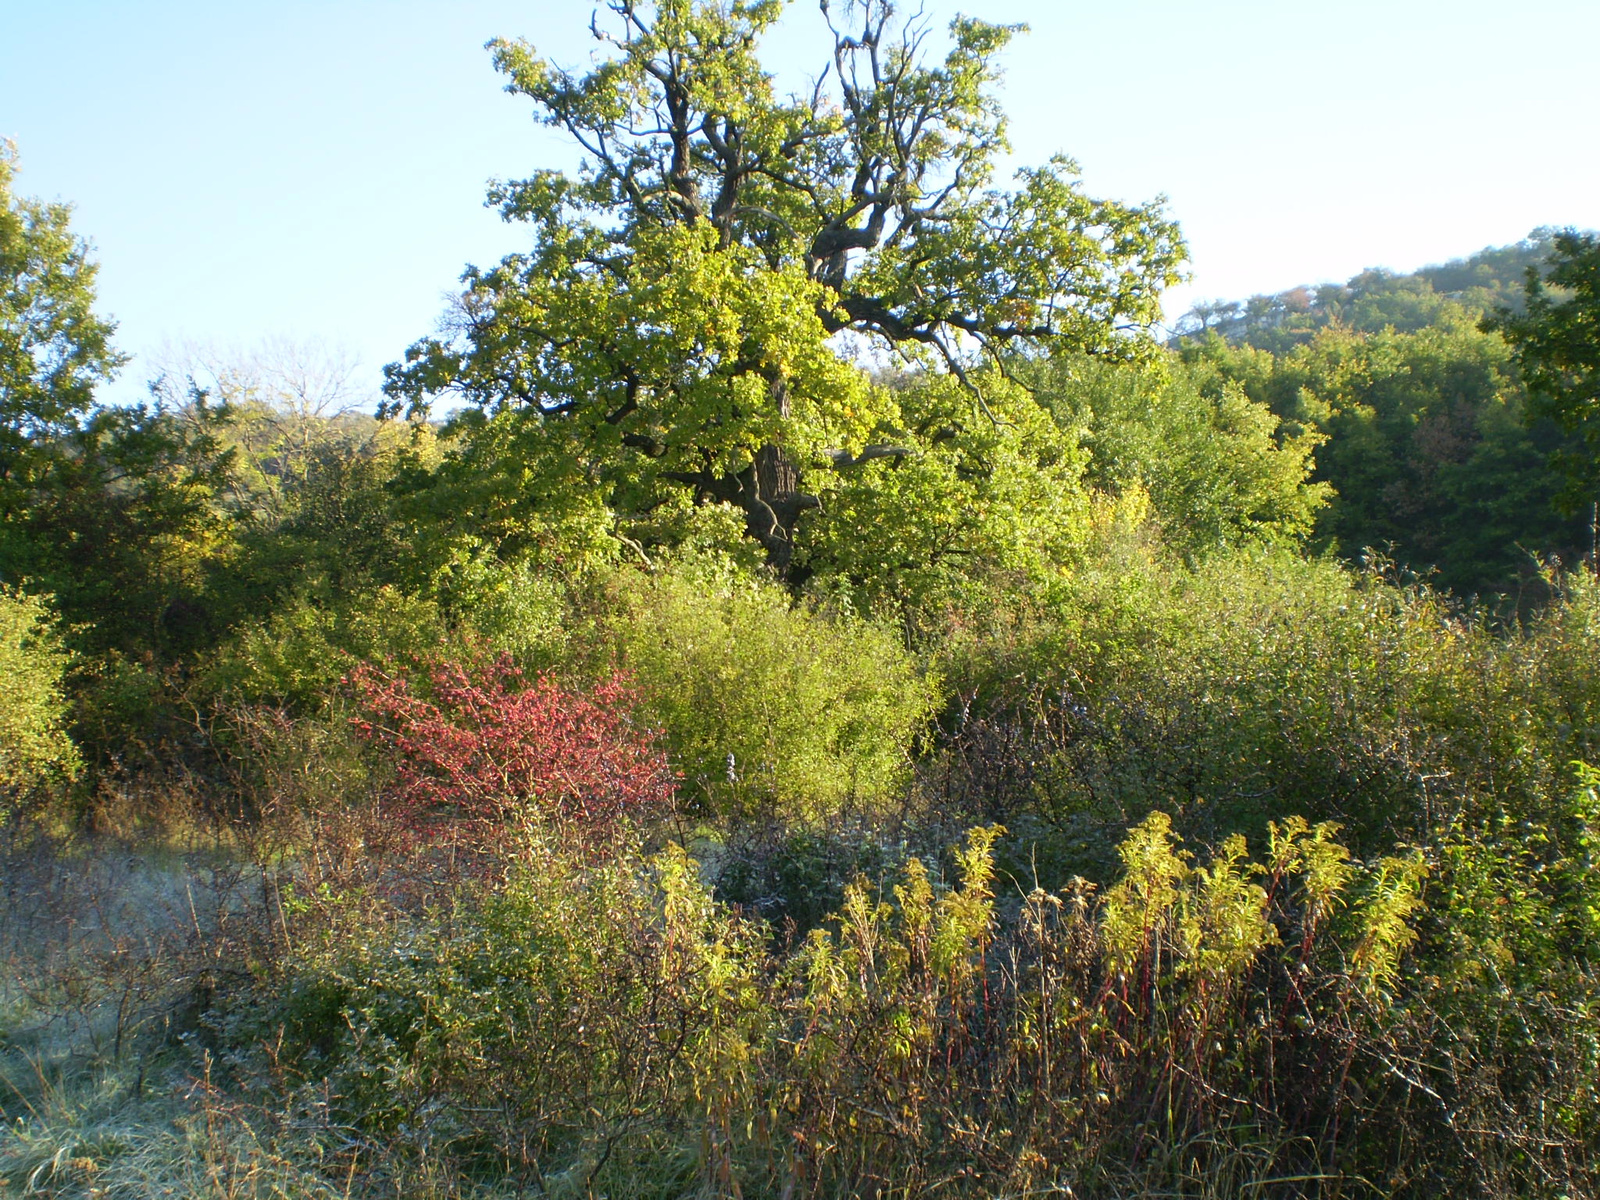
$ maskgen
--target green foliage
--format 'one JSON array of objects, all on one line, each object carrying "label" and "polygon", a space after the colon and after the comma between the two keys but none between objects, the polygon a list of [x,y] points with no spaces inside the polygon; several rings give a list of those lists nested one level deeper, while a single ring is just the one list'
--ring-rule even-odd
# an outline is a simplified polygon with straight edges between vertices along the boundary
[{"label": "green foliage", "polygon": [[907,859],[908,848],[902,841],[891,841],[871,813],[851,819],[836,818],[822,827],[771,821],[732,829],[722,844],[705,852],[705,869],[714,882],[719,899],[765,919],[780,928],[806,933],[841,906],[846,888],[860,878],[884,878]]},{"label": "green foliage", "polygon": [[1484,322],[1487,328],[1500,330],[1513,347],[1533,398],[1530,415],[1551,419],[1576,438],[1579,444],[1562,448],[1558,461],[1569,482],[1564,499],[1570,507],[1593,503],[1600,488],[1600,236],[1569,230],[1556,234],[1545,277],[1530,269],[1526,283],[1526,311],[1519,313],[1505,306]]},{"label": "green foliage", "polygon": [[[788,452],[806,462],[827,446],[859,444],[872,406],[863,374],[833,354],[817,309],[821,291],[797,265],[770,271],[755,252],[719,248],[714,230],[671,227],[640,232],[632,247],[631,288],[620,292],[611,273],[595,273],[586,259],[600,252],[596,246],[561,247],[563,263],[552,262],[554,248],[528,263],[504,264],[476,285],[487,294],[472,303],[494,313],[496,324],[475,327],[470,359],[450,368],[456,383],[486,407],[509,410],[471,436],[489,440],[464,452],[467,461],[486,459],[482,484],[506,511],[500,538],[552,542],[563,555],[596,553],[587,545],[610,530],[612,508],[624,522],[618,532],[631,536],[633,516],[650,514],[702,474],[712,481],[745,468],[755,448],[781,438]],[[531,323],[548,324],[544,337],[575,349],[549,363],[554,372],[517,384],[518,393],[539,397],[533,412],[518,412],[515,396],[474,394],[468,371],[486,376],[482,387],[498,390],[504,362],[519,357]],[[737,502],[739,489],[724,497],[708,489],[706,500]],[[506,470],[516,471],[508,490],[497,486]],[[782,404],[767,397],[781,380]]]},{"label": "green foliage", "polygon": [[1102,934],[1112,970],[1125,976],[1134,964],[1148,957],[1179,896],[1178,885],[1190,875],[1189,867],[1171,848],[1171,821],[1167,814],[1156,812],[1133,829],[1117,850],[1125,869],[1125,877],[1107,892]]},{"label": "green foliage", "polygon": [[354,956],[335,943],[323,963],[306,963],[270,1013],[240,1015],[240,1029],[281,1036],[286,1051],[335,1083],[341,1117],[389,1138],[409,1140],[425,1126],[429,1152],[449,1158],[496,1161],[512,1146],[519,1168],[554,1189],[583,1191],[602,1169],[614,1180],[652,1156],[668,1190],[697,1164],[674,1160],[675,1142],[692,1144],[701,1111],[737,1113],[754,1080],[752,1059],[770,1035],[769,1018],[759,1008],[766,956],[758,930],[713,903],[690,860],[676,846],[646,860],[629,853],[599,866],[551,841],[534,839],[510,882],[448,932],[422,926],[416,940],[375,944]]},{"label": "green foliage", "polygon": [[[613,6],[618,32],[596,31],[603,53],[589,75],[565,73],[521,43],[494,42],[496,64],[543,121],[576,139],[586,158],[577,177],[549,170],[494,191],[505,216],[532,224],[535,247],[487,271],[470,269],[451,337],[421,341],[388,374],[391,400],[418,413],[449,392],[475,407],[457,426],[470,437],[444,474],[451,494],[475,497],[502,558],[528,548],[563,561],[591,561],[622,545],[639,554],[714,534],[750,538],[780,576],[790,579],[810,514],[839,502],[840,518],[889,514],[897,536],[869,576],[952,568],[953,554],[984,549],[950,544],[950,511],[1025,507],[1012,464],[1040,458],[1033,445],[984,461],[996,417],[974,394],[929,419],[906,413],[834,341],[844,331],[971,383],[963,342],[991,359],[1003,346],[1058,342],[1123,357],[1142,348],[1127,327],[1148,328],[1184,254],[1177,232],[1155,206],[1129,206],[1084,196],[1068,161],[1019,172],[1012,190],[993,187],[1005,123],[992,94],[999,52],[1016,30],[965,17],[953,22],[943,63],[924,61],[924,33],[882,0],[861,0],[829,18],[835,69],[812,95],[780,98],[754,47],[782,13],[783,4]],[[897,475],[870,473],[890,493],[874,504],[862,467],[889,459],[927,460]],[[806,555],[821,562],[845,540],[837,522]],[[1064,455],[1045,448],[1042,466],[1052,471]],[[690,509],[723,509],[703,521]],[[967,434],[968,447],[940,446]]]},{"label": "green foliage", "polygon": [[1411,922],[1420,906],[1419,884],[1426,871],[1425,861],[1418,855],[1409,858],[1385,857],[1378,862],[1368,885],[1359,938],[1349,951],[1350,962],[1355,978],[1365,990],[1374,991],[1394,984],[1397,980],[1402,954],[1417,938]]},{"label": "green foliage", "polygon": [[1383,330],[1365,334],[1333,325],[1275,358],[1258,351],[1230,348],[1218,338],[1185,348],[1184,357],[1219,391],[1234,383],[1278,414],[1290,429],[1316,430],[1322,444],[1316,449],[1316,477],[1335,493],[1315,524],[1317,539],[1353,557],[1372,547],[1421,572],[1437,571],[1437,582],[1461,594],[1517,591],[1540,555],[1555,554],[1572,563],[1587,549],[1587,530],[1556,507],[1562,480],[1547,460],[1567,444],[1553,422],[1534,418],[1505,341],[1479,330],[1469,312],[1449,302],[1428,325],[1414,332]]},{"label": "green foliage", "polygon": [[200,401],[179,410],[161,404],[100,409],[48,446],[33,477],[25,507],[0,529],[0,573],[37,580],[55,592],[78,645],[92,654],[114,650],[130,658],[154,657],[164,663],[213,645],[226,626],[210,589],[214,571],[236,548],[228,490],[232,460],[218,434],[228,415]]},{"label": "green foliage", "polygon": [[1138,488],[1148,493],[1164,542],[1190,556],[1221,548],[1254,545],[1296,545],[1305,539],[1332,490],[1326,482],[1311,483],[1312,453],[1327,438],[1303,425],[1285,427],[1280,418],[1231,380],[1212,387],[1202,374],[1166,359],[1136,367],[1108,364],[1083,357],[1059,355],[1036,368],[1036,394],[1064,429],[1079,431],[1088,454],[1087,483],[1115,494]]},{"label": "green foliage", "polygon": [[886,457],[850,469],[825,495],[821,509],[798,534],[797,557],[817,591],[849,597],[864,610],[896,614],[910,625],[993,576],[1042,585],[1075,559],[1086,541],[1090,504],[1082,480],[1086,459],[1072,433],[1055,425],[1031,395],[993,372],[982,375],[986,416],[975,411],[971,395],[951,375],[925,373],[899,379],[892,395],[893,408],[873,440],[910,440],[924,449],[913,455]]},{"label": "green foliage", "polygon": [[1410,1140],[1426,1119],[1385,1123],[1384,1108],[1406,1098],[1387,1066],[1399,1055],[1439,1083],[1407,1028],[1383,1026],[1394,1002],[1372,985],[1381,937],[1383,978],[1396,981],[1417,875],[1353,863],[1328,828],[1286,823],[1270,863],[1250,863],[1238,839],[1196,868],[1158,813],[1134,830],[1122,851],[1128,874],[1097,904],[1082,881],[1060,895],[1036,889],[1017,908],[996,903],[995,827],[973,829],[955,853],[950,883],[913,857],[893,879],[854,881],[838,909],[800,944],[774,957],[762,929],[714,902],[682,849],[589,860],[535,835],[499,890],[412,918],[381,938],[306,943],[272,1003],[216,1020],[229,1044],[269,1046],[274,1070],[331,1098],[338,1127],[470,1174],[537,1183],[549,1194],[792,1196],[802,1185],[826,1194],[945,1191],[971,1197],[1070,1189],[1109,1194],[1213,1194],[1287,1175],[1334,1195],[1340,1182],[1379,1171],[1404,1195],[1465,1184],[1473,1133]]},{"label": "green foliage", "polygon": [[1201,337],[1214,332],[1234,344],[1282,354],[1309,341],[1327,327],[1341,327],[1358,333],[1419,332],[1463,309],[1474,318],[1503,307],[1520,310],[1528,271],[1540,272],[1560,234],[1555,230],[1539,227],[1520,242],[1501,247],[1489,247],[1470,256],[1405,274],[1379,269],[1365,270],[1342,284],[1297,287],[1276,295],[1256,295],[1243,302],[1203,302],[1177,321],[1179,337]]},{"label": "green foliage", "polygon": [[[924,863],[914,857],[904,866],[902,882],[893,885],[894,904],[873,897],[883,889],[862,877],[846,888],[841,907],[824,926],[813,930],[786,969],[793,982],[791,1003],[806,1032],[794,1045],[787,1083],[795,1092],[783,1108],[802,1111],[831,1094],[877,1095],[891,1102],[913,1093],[931,1055],[936,1054],[949,1023],[973,1003],[985,977],[984,954],[995,928],[993,844],[1004,830],[997,826],[970,830],[965,845],[956,849],[960,886],[935,890]],[[869,1144],[850,1147],[841,1158],[861,1158],[872,1151]]]},{"label": "green foliage", "polygon": [[1425,589],[1397,587],[1375,574],[1355,577],[1332,562],[1304,562],[1285,555],[1233,555],[1183,569],[1131,554],[1081,573],[1047,603],[979,614],[946,646],[945,674],[966,705],[948,719],[948,757],[936,777],[972,811],[994,814],[1016,829],[1039,819],[1063,859],[1058,867],[1104,875],[1110,867],[1108,838],[1153,806],[1214,844],[1235,831],[1258,832],[1285,810],[1343,822],[1361,853],[1372,853],[1392,839],[1422,840],[1451,815],[1509,813],[1549,820],[1564,803],[1566,761],[1595,754],[1600,678],[1595,669],[1595,587],[1585,573],[1564,577],[1561,596],[1526,629],[1502,631]]},{"label": "green foliage", "polygon": [[352,418],[284,422],[277,413],[232,409],[225,436],[238,450],[238,486],[244,495],[237,532],[239,550],[221,569],[214,589],[231,611],[256,615],[294,590],[312,590],[327,599],[392,583],[424,586],[428,578],[427,547],[418,544],[417,523],[405,513],[396,482],[438,458],[431,428]]},{"label": "green foliage", "polygon": [[1439,833],[1419,931],[1428,971],[1415,1005],[1424,1004],[1456,1033],[1436,1054],[1442,1073],[1451,1078],[1459,1120],[1483,1123],[1516,1113],[1515,1133],[1485,1150],[1486,1168],[1514,1172],[1522,1162],[1525,1139],[1593,1136],[1600,1123],[1600,1041],[1594,1034],[1600,1015],[1600,971],[1596,971],[1595,874],[1592,853],[1596,814],[1593,770],[1578,761],[1567,778],[1557,810],[1535,816],[1512,811],[1455,823]]},{"label": "green foliage", "polygon": [[291,599],[265,620],[245,625],[216,658],[211,670],[211,685],[231,700],[255,703],[286,704],[301,712],[316,711],[336,698],[341,680],[358,662],[417,661],[446,651],[452,640],[449,627],[435,602],[411,596],[388,586],[370,592],[349,594],[326,606],[302,596]]},{"label": "green foliage", "polygon": [[938,691],[890,632],[859,618],[794,602],[782,588],[705,568],[620,580],[615,615],[603,617],[603,643],[615,646],[618,664],[636,681],[647,720],[661,728],[674,763],[683,774],[686,798],[723,817],[775,814],[800,823],[823,823],[850,806],[879,804],[895,797],[907,782],[912,744],[924,726]]},{"label": "green foliage", "polygon": [[457,559],[448,573],[436,577],[441,606],[465,626],[464,640],[478,639],[489,652],[510,654],[523,668],[538,672],[553,672],[569,666],[595,651],[598,634],[594,611],[586,606],[589,593],[585,576],[539,570],[526,561],[507,563],[485,558]]},{"label": "green foliage", "polygon": [[[1417,936],[1412,921],[1421,906],[1420,883],[1426,872],[1420,857],[1384,857],[1365,870],[1350,860],[1347,849],[1332,840],[1339,826],[1325,822],[1313,828],[1298,816],[1269,826],[1270,865],[1249,862],[1245,837],[1236,833],[1223,840],[1209,867],[1190,867],[1191,854],[1174,844],[1170,816],[1155,811],[1132,829],[1117,850],[1124,865],[1124,877],[1104,893],[1100,935],[1109,970],[1125,982],[1143,975],[1140,988],[1151,987],[1150,971],[1160,970],[1164,945],[1175,957],[1170,969],[1176,979],[1192,979],[1200,1003],[1206,988],[1223,991],[1246,975],[1264,949],[1284,944],[1271,913],[1273,894],[1292,892],[1299,911],[1300,939],[1295,949],[1305,958],[1334,909],[1348,904],[1350,984],[1369,995],[1396,981],[1402,958]],[[1266,875],[1273,893],[1252,879]]]},{"label": "green foliage", "polygon": [[[125,1154],[50,1129],[16,1072],[19,988],[87,1028],[108,1017],[139,1046],[138,1104],[146,1061],[179,1064],[195,1107],[160,1144],[205,1148],[209,1185],[334,1194],[533,1194],[557,1196],[1594,1195],[1600,1185],[1600,581],[1529,557],[1593,549],[1569,503],[1594,498],[1598,239],[1550,232],[1455,264],[1196,309],[1170,354],[1145,336],[1184,251],[1162,209],[1091,199],[1064,158],[999,183],[1007,130],[994,93],[1011,28],[958,17],[945,39],[883,0],[824,3],[831,67],[809,95],[784,96],[756,53],[784,0],[615,0],[587,72],[563,72],[524,44],[492,44],[510,89],[585,150],[582,168],[496,185],[492,200],[532,234],[528,251],[468,275],[447,327],[387,372],[395,423],[351,411],[345,374],[303,356],[175,371],[142,407],[94,408],[92,390],[122,363],[92,308],[94,269],[63,208],[13,197],[14,153],[0,149],[0,818],[94,765],[84,811],[145,802],[208,817],[215,842],[171,889],[171,931],[98,893],[61,910],[91,973],[0,972],[0,1069],[27,1111],[0,1097],[0,1190],[24,1162],[28,1187],[134,1188],[98,1165]],[[73,843],[0,838],[3,921],[95,842],[86,822]],[[689,806],[633,803],[665,775],[594,776],[659,730]],[[465,800],[495,819],[495,837],[439,841],[401,820],[397,779],[418,813]],[[581,834],[518,798],[624,811]],[[1481,610],[1451,598],[1526,586],[1542,600]],[[349,721],[351,677],[370,705],[365,747]],[[440,428],[422,418],[444,396],[468,402]],[[451,662],[495,662],[487,682],[442,666]],[[572,705],[598,679],[604,713]]]},{"label": "green foliage", "polygon": [[1281,822],[1268,822],[1269,865],[1275,878],[1294,873],[1302,877],[1303,923],[1307,937],[1311,935],[1335,912],[1339,900],[1354,874],[1346,849],[1332,840],[1340,827],[1326,821],[1313,827],[1296,814]]},{"label": "green foliage", "polygon": [[[594,486],[567,476],[566,469],[548,455],[538,430],[526,429],[511,413],[486,419],[474,410],[465,410],[453,418],[439,444],[439,460],[431,470],[419,465],[401,473],[395,480],[396,507],[415,533],[403,561],[426,586],[446,586],[463,570],[475,574],[484,564],[517,563],[542,571],[580,571],[612,564],[623,545],[615,534],[632,539],[627,527],[618,527]],[[683,520],[685,515],[675,510],[670,516]],[[648,515],[661,520],[659,510]]]},{"label": "green foliage", "polygon": [[53,612],[43,599],[0,586],[0,824],[9,819],[22,801],[55,783],[72,778],[79,765],[78,754],[65,729],[67,707],[62,684],[74,660],[65,647]]},{"label": "green foliage", "polygon": [[111,377],[126,359],[111,348],[114,325],[93,313],[96,272],[85,242],[69,230],[71,207],[18,197],[12,190],[17,155],[12,143],[0,141],[0,516],[11,516],[18,502],[13,490],[29,482],[39,441],[74,430],[91,405],[95,386]]},{"label": "green foliage", "polygon": [[214,436],[219,414],[202,404],[182,412],[165,405],[94,409],[92,392],[126,361],[110,347],[114,325],[93,313],[95,274],[86,244],[69,229],[70,207],[16,197],[11,188],[16,156],[9,145],[0,145],[0,579],[13,584],[25,580],[55,595],[75,646],[94,652],[114,646],[129,654],[193,645],[206,618],[197,602],[205,558],[217,547],[220,521],[212,503],[227,465]]},{"label": "green foliage", "polygon": [[[1592,551],[1586,517],[1594,488],[1581,481],[1593,451],[1580,424],[1562,420],[1561,388],[1582,377],[1571,370],[1587,333],[1576,305],[1552,307],[1582,275],[1583,235],[1538,229],[1524,242],[1404,276],[1374,270],[1337,285],[1254,298],[1246,305],[1203,305],[1181,323],[1180,351],[1216,396],[1229,381],[1278,414],[1287,432],[1315,431],[1323,441],[1316,453],[1316,479],[1331,486],[1334,498],[1315,523],[1318,541],[1352,558],[1373,547],[1460,594],[1520,593],[1545,555],[1571,564]],[[1568,365],[1540,375],[1541,350],[1518,351],[1567,318],[1571,330],[1558,335]],[[1530,308],[1518,285],[1526,278]]]}]

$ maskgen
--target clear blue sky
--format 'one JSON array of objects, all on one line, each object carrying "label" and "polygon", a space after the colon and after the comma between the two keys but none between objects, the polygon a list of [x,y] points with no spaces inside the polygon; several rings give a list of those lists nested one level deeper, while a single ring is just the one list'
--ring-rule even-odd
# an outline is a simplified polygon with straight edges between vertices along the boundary
[{"label": "clear blue sky", "polygon": [[[19,144],[22,192],[74,202],[76,227],[97,245],[103,309],[120,320],[120,345],[137,356],[116,394],[136,396],[160,346],[187,340],[245,347],[265,336],[319,337],[360,357],[367,380],[433,326],[464,263],[493,261],[525,240],[481,206],[485,181],[571,160],[566,148],[531,123],[527,103],[504,94],[481,46],[492,36],[524,36],[565,63],[586,61],[589,3],[491,0],[277,0],[271,4],[181,0],[0,0],[0,133]],[[1032,26],[1007,55],[1005,93],[1019,163],[1061,151],[1078,158],[1091,192],[1136,200],[1165,192],[1192,245],[1194,280],[1169,298],[1173,318],[1195,297],[1233,297],[1348,276],[1369,265],[1403,270],[1519,239],[1537,224],[1600,226],[1598,0],[1320,0],[1121,0],[1120,4],[989,0],[966,11]],[[778,49],[786,71],[824,62],[813,0],[796,0]],[[963,5],[926,0],[940,19]]]}]

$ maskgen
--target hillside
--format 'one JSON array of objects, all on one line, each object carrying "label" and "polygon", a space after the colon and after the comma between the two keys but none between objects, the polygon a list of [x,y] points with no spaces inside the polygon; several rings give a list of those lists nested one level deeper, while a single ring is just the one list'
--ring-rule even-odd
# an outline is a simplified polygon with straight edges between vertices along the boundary
[{"label": "hillside", "polygon": [[1512,245],[1485,248],[1469,256],[1404,274],[1377,268],[1358,273],[1343,284],[1302,285],[1280,293],[1256,295],[1242,301],[1218,300],[1198,303],[1175,323],[1173,345],[1214,331],[1231,343],[1280,353],[1307,342],[1319,330],[1335,324],[1355,332],[1373,334],[1391,329],[1410,334],[1437,323],[1452,305],[1477,317],[1501,307],[1520,308],[1528,270],[1543,265],[1555,230],[1541,227]]},{"label": "hillside", "polygon": [[1550,562],[1575,563],[1592,554],[1591,504],[1572,494],[1557,459],[1580,451],[1580,439],[1547,419],[1529,420],[1529,399],[1509,346],[1479,322],[1498,308],[1520,308],[1527,271],[1544,263],[1554,232],[1540,229],[1522,242],[1404,275],[1369,270],[1341,285],[1304,288],[1238,303],[1202,305],[1182,320],[1174,350],[1195,369],[1236,384],[1294,428],[1310,430],[1318,437],[1313,478],[1330,486],[1333,495],[1316,520],[1312,543],[1359,562],[1371,549],[1463,596],[1524,601],[1544,595],[1537,573]]}]

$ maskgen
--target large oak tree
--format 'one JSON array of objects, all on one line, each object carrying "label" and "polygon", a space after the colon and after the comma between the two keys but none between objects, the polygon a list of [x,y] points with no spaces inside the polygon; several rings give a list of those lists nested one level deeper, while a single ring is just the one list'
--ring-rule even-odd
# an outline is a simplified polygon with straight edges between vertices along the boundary
[{"label": "large oak tree", "polygon": [[[1065,157],[1019,171],[1009,187],[996,183],[1007,127],[995,97],[999,55],[1018,28],[958,17],[935,57],[936,32],[919,18],[901,19],[887,0],[821,4],[831,40],[812,85],[784,96],[757,51],[784,11],[784,0],[613,2],[591,25],[602,51],[589,71],[562,70],[522,41],[490,43],[508,90],[532,100],[538,120],[567,134],[584,154],[579,171],[543,170],[492,191],[505,217],[532,226],[533,247],[486,270],[470,269],[446,335],[414,344],[386,385],[394,406],[422,410],[443,393],[466,399],[497,482],[480,487],[475,518],[595,538],[646,538],[729,513],[781,576],[797,579],[825,550],[804,544],[804,518],[844,492],[864,529],[904,528],[905,566],[927,566],[928,555],[984,554],[986,513],[1033,520],[1043,537],[1060,520],[1044,496],[960,501],[950,488],[1010,477],[1024,487],[1074,483],[1079,460],[1066,437],[1039,438],[1035,415],[998,364],[1056,343],[1096,354],[1126,355],[1159,312],[1159,291],[1175,279],[1185,250],[1160,208],[1090,198]],[[931,463],[938,499],[925,513],[917,486],[876,487],[912,461]],[[861,362],[884,351],[923,382],[910,389],[876,385]]]}]

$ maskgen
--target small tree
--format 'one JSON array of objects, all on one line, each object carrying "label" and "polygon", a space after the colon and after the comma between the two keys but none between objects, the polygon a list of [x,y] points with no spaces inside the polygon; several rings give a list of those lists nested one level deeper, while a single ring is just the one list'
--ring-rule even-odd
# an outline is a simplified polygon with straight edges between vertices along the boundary
[{"label": "small tree", "polygon": [[125,359],[110,346],[115,325],[92,312],[96,266],[90,259],[87,244],[70,230],[70,206],[15,196],[10,186],[17,166],[14,145],[0,140],[0,505],[0,516],[9,505],[9,492],[26,473],[37,439],[72,431],[92,404],[94,386],[112,376]]}]

